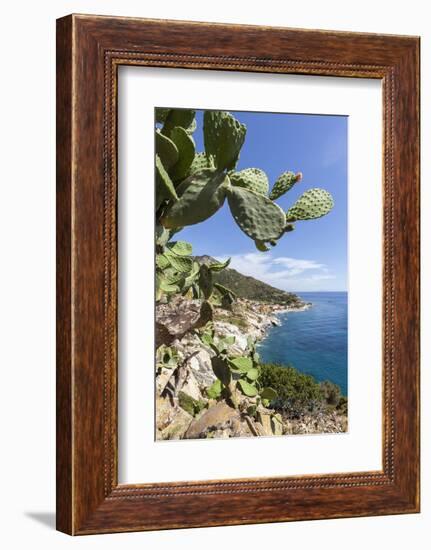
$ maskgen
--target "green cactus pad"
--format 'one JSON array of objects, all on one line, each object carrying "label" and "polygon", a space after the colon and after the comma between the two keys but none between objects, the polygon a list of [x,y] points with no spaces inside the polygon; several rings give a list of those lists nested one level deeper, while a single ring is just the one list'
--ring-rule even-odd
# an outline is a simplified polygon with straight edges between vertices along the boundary
[{"label": "green cactus pad", "polygon": [[260,395],[262,399],[266,399],[270,401],[271,401],[277,398],[277,393],[274,389],[270,387],[266,387],[261,391]]},{"label": "green cactus pad", "polygon": [[277,204],[272,202],[269,198],[244,188],[231,186],[227,191],[229,206],[233,216],[240,229],[255,241],[264,241],[276,240],[283,234],[286,221],[284,212]]},{"label": "green cactus pad", "polygon": [[243,379],[238,379],[237,384],[239,388],[243,394],[249,397],[254,397],[258,395],[258,391],[256,387],[250,383]]},{"label": "green cactus pad", "polygon": [[177,191],[180,197],[178,201],[174,203],[165,216],[162,218],[161,223],[167,228],[181,227],[200,223],[215,214],[224,203],[227,188],[230,184],[229,179],[225,174],[217,172],[215,169],[206,169],[198,173],[189,177],[180,184]]},{"label": "green cactus pad", "polygon": [[169,261],[172,267],[177,271],[183,273],[190,273],[193,267],[193,262],[192,258],[185,256],[179,256],[172,252],[167,248],[164,254]]},{"label": "green cactus pad", "polygon": [[218,262],[209,264],[208,267],[211,271],[219,272],[227,268],[231,261],[231,258],[229,258],[224,262]]},{"label": "green cactus pad", "polygon": [[259,376],[259,372],[257,368],[251,368],[251,369],[247,371],[246,377],[247,377],[249,381],[253,382],[257,380]]},{"label": "green cactus pad", "polygon": [[168,269],[170,270],[165,270],[163,273],[163,278],[169,285],[177,284],[181,287],[183,286],[184,282],[184,274],[180,272],[178,272],[173,269]]},{"label": "green cactus pad", "polygon": [[227,169],[234,169],[242,146],[246,135],[246,127],[237,120],[229,113],[225,111],[205,111],[203,128],[204,132],[204,141],[206,154],[214,159],[215,166],[220,170]]},{"label": "green cactus pad", "polygon": [[170,174],[172,180],[176,181],[184,179],[188,173],[195,156],[195,144],[193,138],[181,127],[174,127],[170,135],[170,138],[177,148],[179,155],[178,161],[176,163],[171,169]]},{"label": "green cactus pad", "polygon": [[224,286],[219,283],[215,282],[214,285],[215,288],[219,291],[221,295],[225,296],[229,296],[230,298],[235,299],[237,295],[236,294],[236,293]]},{"label": "green cactus pad", "polygon": [[183,109],[171,109],[166,117],[162,131],[163,134],[169,136],[172,131],[174,127],[181,127],[187,129],[192,125],[195,118],[195,110]]},{"label": "green cactus pad", "polygon": [[190,125],[186,128],[185,129],[188,134],[193,134],[197,128],[197,125],[196,118],[193,118],[193,119]]},{"label": "green cactus pad", "polygon": [[192,163],[189,170],[189,175],[192,175],[204,169],[209,168],[214,168],[214,166],[210,159],[206,155],[203,151],[198,153],[196,153]]},{"label": "green cactus pad", "polygon": [[155,135],[155,147],[156,153],[160,158],[166,170],[169,171],[177,162],[179,158],[179,152],[177,147],[173,141],[156,130]]},{"label": "green cactus pad", "polygon": [[186,276],[185,281],[185,287],[189,287],[196,281],[200,271],[200,264],[197,262],[193,262],[193,265],[192,270],[190,274]]},{"label": "green cactus pad", "polygon": [[306,191],[286,213],[286,218],[288,222],[299,220],[307,220],[320,218],[330,212],[334,205],[333,197],[325,190],[319,188],[315,188]]},{"label": "green cactus pad", "polygon": [[174,200],[178,200],[178,197],[175,188],[158,155],[156,155],[156,208],[158,209],[163,201],[172,199]]},{"label": "green cactus pad", "polygon": [[180,256],[190,256],[192,253],[192,246],[190,243],[183,241],[174,241],[176,242],[172,242],[167,245],[170,250],[176,254]]},{"label": "green cactus pad", "polygon": [[211,360],[212,367],[215,375],[221,381],[224,386],[229,386],[231,379],[231,372],[228,365],[226,361],[221,358],[217,356],[213,356]]},{"label": "green cactus pad", "polygon": [[156,123],[164,123],[170,111],[170,109],[168,108],[155,108],[155,117]]},{"label": "green cactus pad", "polygon": [[169,267],[170,263],[170,262],[167,256],[163,254],[157,254],[156,257],[156,263],[157,267],[163,270]]},{"label": "green cactus pad", "polygon": [[290,171],[284,173],[279,176],[274,185],[269,196],[270,199],[274,200],[282,196],[292,188],[296,182],[301,180],[302,174],[296,174]]},{"label": "green cactus pad", "polygon": [[209,299],[213,291],[213,280],[211,272],[205,264],[200,266],[199,281],[199,286],[201,291],[205,298],[205,299]]},{"label": "green cactus pad", "polygon": [[268,195],[269,185],[268,179],[264,171],[256,168],[249,168],[230,174],[229,175],[232,185],[242,187],[263,195]]},{"label": "green cactus pad", "polygon": [[157,279],[156,280],[156,290],[158,291],[162,291],[168,293],[176,293],[180,291],[180,287],[177,285],[173,284],[169,284],[167,280],[165,279],[163,275],[158,275]]},{"label": "green cactus pad", "polygon": [[216,399],[220,397],[223,389],[221,382],[218,378],[211,386],[206,389],[206,393],[209,399]]},{"label": "green cactus pad", "polygon": [[253,363],[251,358],[249,357],[236,357],[229,360],[229,363],[232,370],[235,371],[242,373],[246,373],[247,372],[253,367]]}]

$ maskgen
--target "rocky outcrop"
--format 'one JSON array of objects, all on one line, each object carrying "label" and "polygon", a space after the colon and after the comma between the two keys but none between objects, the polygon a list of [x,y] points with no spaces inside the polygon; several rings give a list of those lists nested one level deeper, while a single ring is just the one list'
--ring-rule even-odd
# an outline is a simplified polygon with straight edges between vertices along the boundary
[{"label": "rocky outcrop", "polygon": [[[207,397],[206,390],[216,379],[210,360],[216,353],[208,346],[204,345],[194,330],[207,323],[209,312],[203,311],[200,302],[176,297],[171,303],[157,305],[158,343],[168,344],[174,350],[178,360],[174,368],[158,367],[156,375],[156,439],[170,439],[248,437],[316,433],[335,433],[347,430],[347,417],[334,412],[329,414],[306,415],[298,419],[288,419],[259,404],[251,417],[248,412],[250,405],[256,405],[255,400],[238,393],[238,402],[236,408],[224,401],[217,402]],[[230,311],[220,308],[212,308],[211,316],[216,337],[235,336],[235,342],[230,348],[230,353],[240,355],[246,350],[249,337],[254,341],[262,339],[269,327],[278,324],[277,313],[305,309],[311,305],[300,302],[289,308],[238,298]]]},{"label": "rocky outcrop", "polygon": [[180,339],[189,332],[205,325],[208,321],[212,320],[213,310],[205,300],[202,304],[199,300],[186,300],[178,296],[167,304],[158,304],[156,312],[156,343],[157,347],[162,344],[170,345],[174,340]]}]

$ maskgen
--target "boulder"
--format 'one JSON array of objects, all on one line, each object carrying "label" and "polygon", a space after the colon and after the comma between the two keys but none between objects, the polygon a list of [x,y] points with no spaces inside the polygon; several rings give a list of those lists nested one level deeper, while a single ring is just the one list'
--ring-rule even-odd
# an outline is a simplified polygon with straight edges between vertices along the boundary
[{"label": "boulder", "polygon": [[194,417],[185,411],[175,403],[173,406],[169,399],[157,398],[156,401],[156,427],[157,425],[156,436],[156,440],[182,439],[185,433],[189,427]]},{"label": "boulder", "polygon": [[258,434],[261,435],[269,436],[273,435],[273,432],[271,420],[271,413],[263,410],[262,409],[258,409],[256,417],[259,424],[260,424],[262,433]]},{"label": "boulder", "polygon": [[[231,433],[232,422],[234,419],[239,422],[241,422],[241,418],[239,412],[222,401],[210,408],[204,411],[199,417],[195,418],[188,428],[185,434],[185,438],[190,439],[195,439],[209,437],[215,437],[210,432],[221,432],[228,436],[226,430]],[[220,435],[215,436],[220,438]]]},{"label": "boulder", "polygon": [[214,324],[214,328],[217,336],[222,338],[226,337],[235,336],[235,343],[229,348],[233,354],[242,354],[247,347],[247,335],[240,328],[235,325],[231,324],[227,321],[216,321]]},{"label": "boulder", "polygon": [[212,319],[212,310],[210,305],[206,302],[201,302],[198,300],[184,300],[179,297],[166,304],[158,304],[156,310],[156,341],[157,347],[163,344],[169,345],[176,339],[180,339],[188,332],[192,330],[203,326]]},{"label": "boulder", "polygon": [[198,401],[202,399],[202,395],[197,381],[194,373],[190,367],[187,370],[187,374],[185,383],[181,386],[181,391]]},{"label": "boulder", "polygon": [[209,352],[203,347],[199,352],[190,359],[188,363],[198,384],[202,387],[209,387],[217,379],[213,371],[211,363],[211,356]]},{"label": "boulder", "polygon": [[160,396],[163,392],[171,377],[174,371],[173,369],[162,368],[158,374],[156,376],[156,393]]}]

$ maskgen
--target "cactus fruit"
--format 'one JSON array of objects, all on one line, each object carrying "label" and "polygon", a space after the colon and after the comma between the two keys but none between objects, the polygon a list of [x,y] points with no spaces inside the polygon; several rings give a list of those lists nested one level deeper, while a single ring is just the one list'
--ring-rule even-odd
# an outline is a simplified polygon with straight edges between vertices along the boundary
[{"label": "cactus fruit", "polygon": [[173,204],[161,220],[162,225],[167,228],[173,228],[196,224],[205,220],[217,212],[224,202],[226,194],[226,189],[230,184],[228,176],[213,169],[206,169],[191,176],[182,182],[177,190],[180,197],[178,201]]},{"label": "cactus fruit", "polygon": [[177,147],[173,141],[156,130],[155,135],[155,145],[156,153],[160,158],[166,170],[169,171],[177,162],[179,158],[179,152]]},{"label": "cactus fruit", "polygon": [[269,185],[268,179],[264,171],[256,168],[248,168],[238,172],[234,172],[229,175],[232,185],[242,187],[263,195],[268,195]]},{"label": "cactus fruit", "polygon": [[307,190],[303,195],[301,195],[294,205],[290,208],[286,214],[286,218],[288,222],[293,222],[299,220],[307,220],[320,218],[330,212],[334,205],[333,197],[325,190],[318,188]]},{"label": "cactus fruit", "polygon": [[172,199],[176,201],[178,198],[175,188],[158,155],[156,155],[156,209],[158,209],[164,200]]},{"label": "cactus fruit", "polygon": [[214,168],[214,166],[210,159],[202,152],[198,152],[200,153],[196,153],[189,170],[189,175],[192,175],[206,168]]},{"label": "cactus fruit", "polygon": [[282,196],[292,188],[295,183],[299,182],[302,178],[302,174],[303,173],[299,172],[295,175],[291,170],[280,175],[276,181],[269,195],[270,199],[274,200]]},{"label": "cactus fruit", "polygon": [[195,144],[193,138],[181,127],[174,127],[170,135],[170,138],[175,145],[179,153],[178,161],[173,166],[170,171],[170,175],[173,181],[178,181],[184,179],[188,173],[191,165],[195,156]]},{"label": "cactus fruit", "polygon": [[231,186],[228,190],[228,200],[231,212],[236,222],[242,231],[255,241],[263,241],[276,240],[283,234],[286,221],[284,212],[279,206],[266,197],[243,188]]},{"label": "cactus fruit", "polygon": [[208,157],[212,158],[216,167],[220,170],[229,170],[234,169],[239,156],[239,153],[244,141],[246,133],[246,127],[242,124],[229,113],[225,111],[205,111],[203,124],[205,151]]},{"label": "cactus fruit", "polygon": [[163,127],[161,131],[164,135],[170,136],[170,134],[175,127],[181,127],[187,129],[192,126],[195,118],[195,111],[187,109],[170,109],[165,119]]}]

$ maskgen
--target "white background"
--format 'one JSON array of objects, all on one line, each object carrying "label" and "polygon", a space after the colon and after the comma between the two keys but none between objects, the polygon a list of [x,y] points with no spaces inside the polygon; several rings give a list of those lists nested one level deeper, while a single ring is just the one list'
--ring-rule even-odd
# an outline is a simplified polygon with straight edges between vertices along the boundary
[{"label": "white background", "polygon": [[[121,67],[119,74],[119,403],[119,480],[123,483],[217,479],[382,470],[381,340],[382,190],[380,185],[382,170],[382,90],[380,81],[345,78],[251,74],[135,67]],[[153,274],[148,266],[153,257],[153,222],[154,186],[148,185],[148,174],[152,174],[154,163],[153,143],[154,105],[171,105],[173,100],[177,107],[223,108],[262,111],[332,114],[348,114],[349,280],[349,432],[344,434],[217,440],[154,441],[154,315]],[[367,223],[364,227],[363,210],[357,206],[367,204]],[[364,158],[367,165],[367,179],[363,178]],[[363,404],[363,395],[367,395],[367,408]],[[226,455],[234,456],[236,460],[225,460]]]},{"label": "white background", "polygon": [[1,543],[6,549],[25,548],[61,549],[66,548],[149,548],[154,549],[183,548],[188,550],[242,546],[248,548],[289,547],[305,549],[326,548],[342,545],[350,550],[379,547],[394,549],[416,548],[420,550],[429,547],[425,540],[431,520],[430,384],[431,342],[429,336],[431,329],[431,220],[430,163],[423,153],[422,237],[423,245],[423,356],[422,385],[424,389],[422,425],[423,433],[422,515],[351,519],[163,532],[97,536],[74,539],[53,531],[54,493],[54,393],[55,371],[54,337],[55,163],[55,18],[71,12],[95,13],[346,30],[422,35],[422,151],[431,151],[430,99],[431,95],[431,31],[429,25],[428,2],[415,0],[409,2],[364,0],[350,3],[341,0],[286,2],[267,0],[263,3],[230,0],[177,2],[171,1],[146,2],[127,0],[59,0],[41,3],[16,1],[2,5],[2,78],[0,110],[1,151],[2,155],[0,215],[1,254],[0,289],[2,391],[0,400],[1,436]]}]

